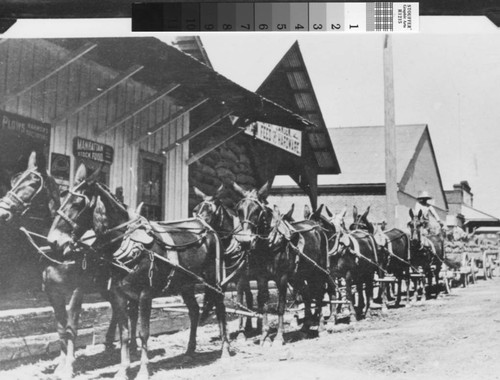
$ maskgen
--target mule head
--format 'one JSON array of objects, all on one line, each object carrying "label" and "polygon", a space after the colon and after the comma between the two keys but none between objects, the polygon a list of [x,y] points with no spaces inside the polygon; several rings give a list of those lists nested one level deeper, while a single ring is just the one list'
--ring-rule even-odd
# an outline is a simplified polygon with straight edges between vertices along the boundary
[{"label": "mule head", "polygon": [[374,233],[374,227],[372,223],[368,221],[367,217],[369,213],[370,209],[370,206],[368,206],[364,214],[358,214],[357,207],[353,205],[353,223],[350,225],[349,230],[361,230],[366,231],[370,233]]},{"label": "mule head", "polygon": [[8,223],[12,221],[15,217],[19,217],[23,215],[37,199],[39,194],[45,189],[45,179],[43,173],[45,170],[44,156],[33,151],[29,158],[27,168],[24,172],[18,173],[11,178],[11,189],[0,201],[0,222]]},{"label": "mule head", "polygon": [[84,164],[81,164],[76,172],[73,187],[65,194],[64,198],[50,229],[47,239],[50,244],[56,249],[63,249],[67,253],[71,243],[73,243],[83,235],[87,231],[92,229],[93,221],[93,214],[97,199],[96,181],[100,173],[100,168],[96,170],[93,174],[87,175],[87,169]]},{"label": "mule head", "polygon": [[424,223],[422,217],[424,216],[421,209],[417,215],[414,214],[413,209],[409,209],[410,220],[408,223],[408,227],[410,231],[410,243],[414,246],[418,245],[419,247],[421,244],[421,239],[422,235],[421,231]]},{"label": "mule head", "polygon": [[235,183],[233,185],[234,189],[244,197],[237,203],[235,208],[239,221],[239,230],[235,237],[243,249],[254,249],[258,238],[268,234],[273,211],[266,206],[266,200],[268,188],[267,182],[259,189],[245,190]]}]

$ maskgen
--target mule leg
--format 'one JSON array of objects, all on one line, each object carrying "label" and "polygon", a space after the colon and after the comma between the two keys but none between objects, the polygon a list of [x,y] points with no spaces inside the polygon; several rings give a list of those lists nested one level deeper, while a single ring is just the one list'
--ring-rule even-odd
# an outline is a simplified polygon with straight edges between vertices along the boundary
[{"label": "mule leg", "polygon": [[287,281],[287,276],[281,276],[276,282],[277,287],[278,291],[278,328],[276,336],[274,340],[274,346],[280,346],[284,344],[283,334],[284,330],[284,317],[286,302],[286,296],[288,280]]},{"label": "mule leg", "polygon": [[57,366],[55,372],[57,374],[61,373],[65,367],[66,360],[67,354],[67,339],[66,330],[67,322],[68,314],[67,316],[65,297],[63,291],[56,287],[46,283],[45,285],[46,293],[48,297],[50,303],[53,309],[56,320],[56,326],[59,337],[60,345],[60,354]]},{"label": "mule leg", "polygon": [[[237,301],[239,304],[243,304],[243,298],[246,293],[247,289],[249,289],[249,282],[245,275],[241,275],[238,280],[236,285],[237,295]],[[248,326],[248,319],[243,316],[239,316],[239,320],[238,337],[243,336],[245,331]],[[248,295],[247,297],[247,308],[248,306]],[[251,329],[251,319],[250,321],[250,331]],[[244,326],[246,320],[247,325]],[[251,301],[253,302],[253,298]]]},{"label": "mule leg", "polygon": [[402,277],[401,275],[397,277],[397,287],[396,302],[396,306],[399,306],[401,302],[402,284]]},{"label": "mule leg", "polygon": [[139,315],[139,302],[130,300],[128,306],[129,323],[130,323],[129,330],[130,328],[130,346],[129,348],[130,352],[136,352],[138,348],[137,343],[137,323]]},{"label": "mule leg", "polygon": [[120,345],[121,361],[119,369],[115,376],[115,380],[128,380],[128,371],[130,367],[130,360],[129,345],[130,333],[128,324],[127,305],[127,300],[124,295],[117,293],[115,297],[116,315],[120,336]]},{"label": "mule leg", "polygon": [[226,313],[224,301],[224,296],[220,294],[210,291],[212,294],[212,298],[215,302],[216,310],[216,314],[219,326],[220,337],[222,342],[221,358],[230,358],[230,344],[228,339],[226,317]]},{"label": "mule leg", "polygon": [[264,345],[265,341],[269,334],[269,330],[268,315],[267,316],[268,309],[269,293],[268,286],[268,282],[267,278],[263,277],[259,277],[257,280],[258,290],[257,300],[258,308],[258,312],[262,315],[261,330],[261,345]]},{"label": "mule leg", "polygon": [[[373,301],[373,283],[374,279],[371,275],[365,283],[366,299],[366,303],[365,307],[364,312],[365,317],[367,317],[370,310],[370,306]],[[382,305],[386,308],[385,304]],[[381,288],[383,289],[383,285]]]},{"label": "mule leg", "polygon": [[358,312],[357,312],[360,317],[364,317],[365,301],[365,297],[363,288],[363,284],[362,282],[358,282],[356,285],[356,289],[358,296]]},{"label": "mule leg", "polygon": [[311,325],[312,316],[311,309],[311,293],[310,284],[305,284],[307,283],[303,282],[299,285],[301,285],[301,292],[302,300],[304,304],[304,313],[303,324],[301,330],[304,331],[308,331]]},{"label": "mule leg", "polygon": [[196,300],[194,293],[194,285],[190,284],[182,288],[181,293],[183,299],[187,307],[190,320],[190,334],[186,355],[190,356],[195,352],[196,348],[196,341],[197,329],[199,317],[199,306]]},{"label": "mule leg", "polygon": [[68,322],[66,327],[67,347],[67,355],[64,373],[62,377],[65,378],[72,378],[74,374],[75,348],[75,343],[78,331],[78,324],[80,315],[84,292],[81,287],[77,287],[73,292],[70,302],[69,306],[68,317]]},{"label": "mule leg", "polygon": [[[136,309],[139,313],[135,312],[136,316],[135,324],[137,324],[137,314],[139,314],[139,319],[140,325],[139,332],[139,336],[141,344],[141,351],[140,368],[136,380],[145,380],[149,378],[148,364],[149,364],[147,345],[150,333],[150,321],[152,305],[152,298],[150,289],[146,289],[141,292],[138,304],[135,302],[131,303],[129,310]],[[133,339],[135,339],[135,332],[131,334]],[[131,315],[131,329],[133,325]]]},{"label": "mule leg", "polygon": [[347,299],[350,303],[350,322],[356,322],[357,320],[357,316],[354,296],[352,292],[352,276],[350,271],[348,272],[347,272],[345,280],[346,280],[346,297]]},{"label": "mule leg", "polygon": [[[250,287],[250,283],[247,279],[246,284],[246,285],[244,289],[245,294],[246,306],[248,309],[252,310],[253,306],[253,295]],[[252,320],[251,317],[247,317],[245,327],[245,331],[247,332],[251,332],[253,328],[252,324]]]}]

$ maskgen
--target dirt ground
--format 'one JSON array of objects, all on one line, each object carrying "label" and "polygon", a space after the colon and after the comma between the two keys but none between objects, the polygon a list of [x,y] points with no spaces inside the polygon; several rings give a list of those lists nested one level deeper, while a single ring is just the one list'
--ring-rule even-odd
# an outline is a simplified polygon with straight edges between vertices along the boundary
[{"label": "dirt ground", "polygon": [[[237,379],[241,380],[288,379],[392,379],[500,379],[500,277],[480,282],[467,288],[454,288],[451,295],[401,308],[391,309],[386,316],[376,309],[368,319],[352,324],[340,324],[316,337],[306,337],[297,332],[296,326],[287,325],[287,345],[280,347],[261,347],[250,340],[232,342],[233,357],[220,361],[220,342],[217,338],[218,330],[215,325],[202,326],[199,330],[197,355],[190,359],[183,355],[188,339],[188,331],[150,338],[150,371],[152,380],[171,379]],[[77,380],[85,380],[114,377],[119,359],[118,349],[111,353],[104,353],[102,344],[79,351],[76,366]],[[54,357],[35,362],[11,365],[9,369],[0,370],[0,379],[51,379],[55,363]],[[131,371],[131,380],[137,375],[139,357],[134,355],[135,362]],[[229,324],[230,332],[236,328],[236,320]]]}]

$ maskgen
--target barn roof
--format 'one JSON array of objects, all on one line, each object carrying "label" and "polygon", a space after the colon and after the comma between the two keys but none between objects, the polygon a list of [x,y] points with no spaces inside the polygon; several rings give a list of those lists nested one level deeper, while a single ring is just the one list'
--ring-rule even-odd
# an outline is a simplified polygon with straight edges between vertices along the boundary
[{"label": "barn roof", "polygon": [[[329,130],[331,140],[335,141],[336,151],[340,165],[342,169],[342,173],[336,176],[330,176],[326,179],[320,179],[320,184],[325,184],[325,180],[329,185],[385,184],[385,138],[383,126],[370,126],[368,127],[353,127],[331,128]],[[396,144],[397,174],[399,184],[409,164],[417,149],[418,144],[427,127],[424,123],[417,125],[402,125],[396,127]]]},{"label": "barn roof", "polygon": [[319,174],[336,174],[340,173],[340,167],[318,102],[301,52],[298,42],[296,41],[275,67],[256,92],[270,99],[300,115],[314,123],[318,128],[308,134],[308,139],[319,166]]}]

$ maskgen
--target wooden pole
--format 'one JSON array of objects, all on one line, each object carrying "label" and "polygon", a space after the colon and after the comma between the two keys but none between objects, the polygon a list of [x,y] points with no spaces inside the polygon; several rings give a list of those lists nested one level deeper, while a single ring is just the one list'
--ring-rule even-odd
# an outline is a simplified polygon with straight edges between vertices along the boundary
[{"label": "wooden pole", "polygon": [[395,122],[394,84],[392,46],[392,36],[386,35],[384,41],[383,59],[384,65],[384,106],[385,136],[385,168],[386,190],[386,214],[388,228],[396,227],[396,206],[398,202],[397,195],[398,189],[397,180]]}]

